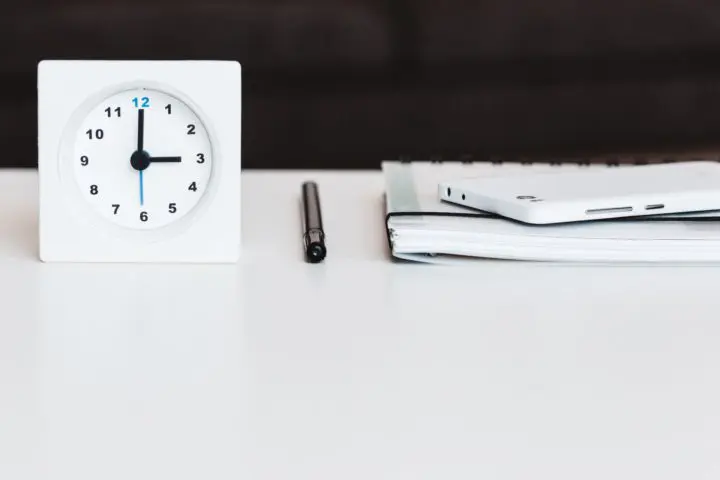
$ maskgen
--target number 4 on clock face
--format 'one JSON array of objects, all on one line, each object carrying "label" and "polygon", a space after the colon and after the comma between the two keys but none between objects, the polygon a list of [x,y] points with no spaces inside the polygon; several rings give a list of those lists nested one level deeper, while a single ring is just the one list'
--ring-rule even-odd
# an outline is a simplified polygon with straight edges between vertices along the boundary
[{"label": "number 4 on clock face", "polygon": [[78,183],[86,186],[86,199],[98,213],[115,224],[135,229],[149,229],[163,227],[181,219],[195,208],[204,194],[212,173],[213,161],[211,139],[201,120],[193,109],[178,98],[160,90],[138,89],[119,93],[103,100],[85,118],[75,144],[76,165],[74,169]]}]

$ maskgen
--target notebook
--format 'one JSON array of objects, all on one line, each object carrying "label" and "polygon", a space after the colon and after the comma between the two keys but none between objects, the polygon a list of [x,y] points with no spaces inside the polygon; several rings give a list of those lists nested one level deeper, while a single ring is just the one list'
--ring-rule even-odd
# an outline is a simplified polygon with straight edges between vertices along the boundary
[{"label": "notebook", "polygon": [[576,223],[572,224],[534,226],[508,220],[493,214],[438,201],[438,184],[443,181],[468,177],[520,174],[596,168],[632,168],[639,164],[702,159],[720,161],[716,156],[632,159],[610,160],[601,163],[584,161],[572,163],[548,162],[508,162],[386,161],[381,163],[385,181],[386,225],[389,246],[393,257],[403,260],[430,263],[446,263],[467,262],[490,259],[560,262],[701,263],[720,262],[720,211]]}]

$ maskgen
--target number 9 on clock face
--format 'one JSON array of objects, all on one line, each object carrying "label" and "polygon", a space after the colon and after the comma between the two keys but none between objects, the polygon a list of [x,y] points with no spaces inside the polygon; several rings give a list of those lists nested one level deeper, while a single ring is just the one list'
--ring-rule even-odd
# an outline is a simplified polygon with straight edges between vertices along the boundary
[{"label": "number 9 on clock face", "polygon": [[80,123],[74,135],[73,156],[73,172],[82,197],[99,215],[120,226],[135,229],[152,229],[166,226],[181,219],[196,207],[208,187],[213,167],[213,147],[209,134],[196,112],[180,99],[159,90],[139,88],[117,93],[99,102]]}]

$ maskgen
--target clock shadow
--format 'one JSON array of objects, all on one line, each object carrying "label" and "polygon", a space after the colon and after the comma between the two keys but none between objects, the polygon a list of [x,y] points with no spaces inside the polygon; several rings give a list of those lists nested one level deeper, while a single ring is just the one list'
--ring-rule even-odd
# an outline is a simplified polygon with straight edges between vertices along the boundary
[{"label": "clock shadow", "polygon": [[29,184],[34,178],[19,177],[11,174],[4,177],[0,181],[0,228],[0,254],[7,260],[28,260],[39,261],[39,234],[38,211],[39,205],[36,185]]},{"label": "clock shadow", "polygon": [[39,227],[37,219],[18,218],[11,224],[3,222],[5,226],[9,227],[3,234],[0,239],[0,250],[7,256],[14,259],[18,259],[39,261]]}]

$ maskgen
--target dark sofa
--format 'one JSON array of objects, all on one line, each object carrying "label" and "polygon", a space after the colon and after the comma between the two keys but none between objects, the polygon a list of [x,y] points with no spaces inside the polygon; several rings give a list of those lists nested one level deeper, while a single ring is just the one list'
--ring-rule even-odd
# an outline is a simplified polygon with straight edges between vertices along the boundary
[{"label": "dark sofa", "polygon": [[651,150],[714,146],[720,126],[720,3],[707,0],[548,1],[378,0],[225,0],[209,2],[194,0],[8,0],[0,20],[0,70],[4,88],[0,89],[0,166],[36,166],[36,63],[41,58],[202,58],[237,59],[244,65],[244,168],[365,168],[378,166],[380,160],[399,156],[467,158],[538,156],[584,152]]}]

